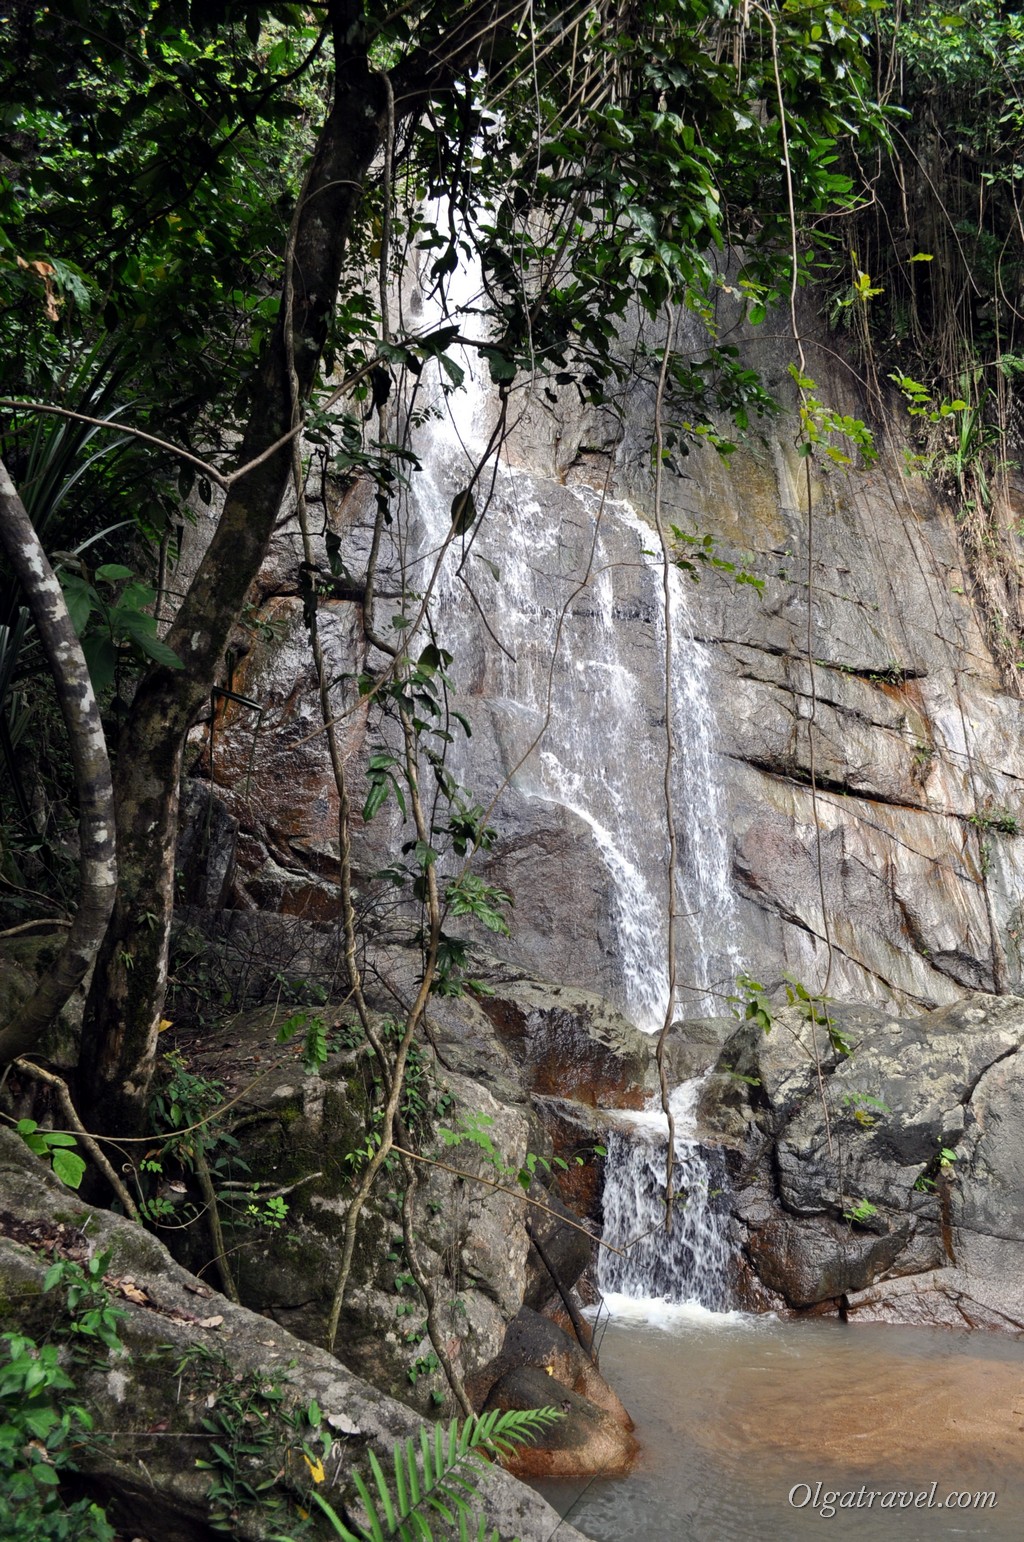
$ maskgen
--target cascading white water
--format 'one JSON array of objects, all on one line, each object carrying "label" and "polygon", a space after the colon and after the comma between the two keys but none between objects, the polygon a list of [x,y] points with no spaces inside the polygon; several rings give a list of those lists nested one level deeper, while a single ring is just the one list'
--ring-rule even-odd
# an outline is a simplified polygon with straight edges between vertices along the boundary
[{"label": "cascading white water", "polygon": [[683,1083],[670,1097],[676,1127],[674,1185],[677,1198],[670,1231],[665,1227],[665,1184],[667,1123],[660,1111],[634,1116],[632,1129],[614,1132],[608,1144],[603,1198],[605,1242],[624,1250],[624,1257],[602,1248],[597,1269],[602,1294],[641,1300],[656,1299],[673,1304],[692,1303],[717,1312],[730,1305],[730,1258],[724,1190],[724,1162],[715,1148],[702,1148],[695,1137],[694,1117],[701,1080]]},{"label": "cascading white water", "polygon": [[[465,689],[465,659],[479,658],[482,611],[493,639],[486,664],[476,664],[473,688],[486,696],[503,763],[514,768],[518,794],[566,808],[588,828],[610,878],[622,1006],[645,1032],[662,1027],[668,994],[666,936],[668,844],[661,787],[665,754],[661,676],[665,634],[661,563],[653,533],[628,503],[608,498],[586,484],[557,487],[503,462],[494,477],[487,515],[468,546],[454,541],[437,577],[434,591],[436,635],[455,656],[452,674]],[[715,760],[708,652],[694,637],[682,573],[670,569],[673,675],[680,957],[678,1015],[716,1011],[716,996],[729,989],[736,970],[726,824]],[[465,390],[439,399],[440,415],[429,425],[415,494],[423,577],[450,530],[452,500],[467,484],[487,438],[496,408],[479,376],[480,363],[467,353]],[[478,504],[492,486],[491,467],[474,489]],[[518,764],[535,738],[534,752]]]},{"label": "cascading white water", "polygon": [[[665,612],[662,560],[655,533],[632,506],[582,482],[559,485],[509,463],[505,454],[474,483],[474,500],[489,509],[470,537],[453,540],[434,581],[435,636],[456,657],[451,671],[461,692],[486,697],[490,729],[520,797],[559,805],[588,829],[609,876],[622,1005],[645,1032],[661,1028],[669,998],[666,933],[668,849],[663,784],[665,758],[664,675],[666,628],[672,636],[671,701],[676,752],[673,773],[677,850],[676,896],[680,923],[677,1016],[715,1012],[737,971],[726,818],[716,762],[709,651],[696,640],[686,593],[691,580],[670,566],[668,616]],[[696,1088],[688,1083],[674,1094],[677,1206],[670,1234],[664,1228],[665,1125],[660,1114],[612,1137],[605,1165],[605,1235],[618,1247],[647,1232],[624,1259],[602,1252],[601,1289],[640,1298],[694,1301],[718,1311],[729,1304],[729,1253],[721,1204],[722,1164],[692,1137]],[[498,410],[472,347],[462,358],[464,390],[438,394],[420,448],[422,471],[413,481],[418,530],[414,541],[424,585],[451,531],[453,502],[474,477]],[[475,275],[458,274],[461,334],[473,330]],[[484,626],[492,635],[482,654],[478,643]],[[459,748],[453,746],[452,769],[460,776]]]}]

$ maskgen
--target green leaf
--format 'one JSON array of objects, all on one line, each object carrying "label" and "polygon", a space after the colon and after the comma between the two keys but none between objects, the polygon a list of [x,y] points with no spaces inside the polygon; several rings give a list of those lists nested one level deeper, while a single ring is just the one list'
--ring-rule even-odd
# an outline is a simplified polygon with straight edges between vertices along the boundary
[{"label": "green leaf", "polygon": [[113,642],[109,635],[95,633],[82,638],[82,648],[94,689],[98,695],[110,688],[113,684],[115,678],[117,657]]},{"label": "green leaf", "polygon": [[477,516],[477,512],[474,499],[471,490],[466,489],[454,495],[451,505],[452,527],[455,534],[461,535],[466,533],[472,528]]},{"label": "green leaf", "polygon": [[369,1464],[375,1480],[386,1523],[389,1531],[393,1533],[396,1528],[396,1515],[388,1486],[383,1471],[375,1454],[372,1449],[368,1453]]},{"label": "green leaf", "polygon": [[465,370],[446,354],[438,355],[439,363],[446,374],[456,387],[461,387],[465,379]]},{"label": "green leaf", "polygon": [[332,1506],[314,1490],[309,1495],[310,1503],[315,1505],[325,1517],[335,1533],[344,1542],[364,1542],[363,1538],[358,1537],[346,1527]]},{"label": "green leaf", "polygon": [[362,1503],[367,1513],[369,1524],[369,1535],[373,1542],[386,1542],[377,1509],[368,1489],[360,1473],[356,1471],[353,1475],[353,1482]]},{"label": "green leaf", "polygon": [[482,355],[488,365],[489,372],[492,383],[497,384],[514,380],[516,373],[516,364],[504,354],[492,349],[485,348],[481,350]]},{"label": "green leaf", "polygon": [[61,575],[61,582],[65,601],[72,624],[77,635],[81,636],[88,622],[93,605],[93,592],[90,585],[83,579],[75,575]]},{"label": "green leaf", "polygon": [[77,1153],[61,1149],[53,1152],[52,1164],[54,1173],[68,1187],[76,1190],[79,1188],[86,1169],[86,1163]]}]

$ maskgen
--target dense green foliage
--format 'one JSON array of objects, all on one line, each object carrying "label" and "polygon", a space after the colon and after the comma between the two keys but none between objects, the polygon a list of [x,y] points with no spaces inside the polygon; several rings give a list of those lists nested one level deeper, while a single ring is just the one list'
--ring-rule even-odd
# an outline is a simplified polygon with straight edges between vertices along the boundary
[{"label": "dense green foliage", "polygon": [[876,90],[892,104],[890,146],[862,163],[872,196],[850,232],[855,264],[871,278],[872,332],[881,357],[946,388],[964,374],[983,391],[997,392],[1000,379],[1011,381],[1024,367],[1018,359],[1021,337],[1019,301],[1024,273],[1021,140],[1024,127],[1024,22],[1019,14],[989,0],[972,0],[954,9],[926,0],[916,0],[883,17],[876,55]]},{"label": "dense green foliage", "polygon": [[914,419],[911,468],[928,475],[949,493],[958,520],[966,567],[994,655],[1010,690],[1022,690],[1024,613],[1019,568],[1019,533],[1011,505],[1009,476],[1019,461],[1021,439],[1020,384],[1024,371],[1021,298],[1024,293],[1024,164],[1020,151],[1024,109],[1024,26],[1019,12],[989,0],[973,0],[954,8],[929,0],[911,0],[881,11],[873,59],[876,96],[888,106],[889,140],[872,155],[851,144],[845,157],[863,187],[862,207],[846,226],[845,270],[834,279],[833,314],[840,326],[851,329],[868,380],[884,389],[895,379]]}]

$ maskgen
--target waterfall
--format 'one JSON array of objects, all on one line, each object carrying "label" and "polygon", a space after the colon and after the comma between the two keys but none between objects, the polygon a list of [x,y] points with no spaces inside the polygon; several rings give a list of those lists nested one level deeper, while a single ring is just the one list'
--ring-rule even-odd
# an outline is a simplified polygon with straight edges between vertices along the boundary
[{"label": "waterfall", "polygon": [[703,1148],[695,1138],[694,1113],[703,1078],[681,1084],[670,1097],[676,1127],[674,1183],[677,1198],[670,1232],[666,1231],[664,1202],[667,1122],[661,1113],[647,1112],[634,1118],[634,1129],[613,1132],[606,1151],[604,1195],[604,1241],[626,1250],[625,1256],[599,1249],[598,1279],[601,1293],[680,1304],[697,1304],[716,1312],[729,1308],[731,1296],[724,1157],[716,1148]]},{"label": "waterfall", "polygon": [[[451,672],[459,693],[483,697],[496,765],[510,772],[519,797],[560,806],[583,824],[609,877],[620,1004],[643,1031],[660,1029],[669,997],[666,941],[668,843],[662,790],[665,749],[663,664],[665,640],[662,562],[655,535],[632,506],[582,482],[563,485],[512,463],[504,452],[475,484],[474,501],[488,511],[471,537],[454,540],[434,584],[435,635],[455,657]],[[685,593],[691,582],[673,566],[670,579],[674,664],[672,678],[679,931],[677,1014],[691,1016],[717,1011],[738,970],[725,812],[716,764],[709,653],[696,639]],[[466,375],[463,390],[437,394],[418,443],[423,471],[413,479],[414,539],[423,584],[450,530],[452,500],[468,485],[498,410],[473,349],[459,360]],[[472,785],[480,761],[478,715],[471,703],[475,744],[452,746],[450,765],[483,804],[494,789]],[[473,274],[458,274],[464,337],[474,322]]]},{"label": "waterfall", "polygon": [[[482,761],[508,773],[519,799],[565,809],[589,835],[609,880],[620,1003],[641,1030],[661,1029],[668,1000],[666,941],[669,844],[664,801],[666,627],[672,635],[671,714],[676,750],[673,772],[679,925],[676,1011],[682,1017],[717,1011],[738,970],[726,814],[716,760],[711,657],[696,635],[688,601],[691,579],[670,566],[666,617],[662,557],[655,532],[631,504],[583,481],[561,480],[529,470],[530,452],[504,450],[476,477],[499,408],[472,347],[459,359],[465,376],[462,391],[438,389],[417,441],[422,470],[412,481],[410,548],[424,587],[433,582],[435,637],[454,657],[451,675],[473,720],[474,741],[451,746],[449,768],[485,803],[494,789],[472,785]],[[623,1258],[601,1251],[602,1290],[724,1309],[730,1297],[723,1158],[693,1138],[697,1083],[688,1083],[675,1091],[677,1205],[670,1234],[664,1228],[665,1120],[650,1114],[611,1138],[605,1168],[605,1236],[617,1247],[647,1233]],[[475,504],[487,513],[471,531],[454,540],[433,580],[436,556],[450,536],[456,499],[472,481]],[[473,335],[479,281],[470,266],[456,274],[461,335]]]}]

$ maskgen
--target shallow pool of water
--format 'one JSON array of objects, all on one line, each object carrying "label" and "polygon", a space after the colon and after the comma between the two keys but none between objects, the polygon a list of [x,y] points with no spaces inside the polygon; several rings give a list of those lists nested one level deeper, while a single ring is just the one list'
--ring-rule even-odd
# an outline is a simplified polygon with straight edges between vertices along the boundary
[{"label": "shallow pool of water", "polygon": [[[700,1308],[612,1299],[613,1318],[601,1342],[601,1368],[632,1414],[644,1452],[634,1473],[623,1479],[537,1484],[562,1515],[597,1542],[741,1542],[814,1536],[902,1542],[941,1538],[1020,1539],[1024,1526],[1024,1345],[1000,1335],[814,1321],[788,1324],[769,1317],[709,1313]],[[995,1498],[975,1505],[975,1493]]]}]

